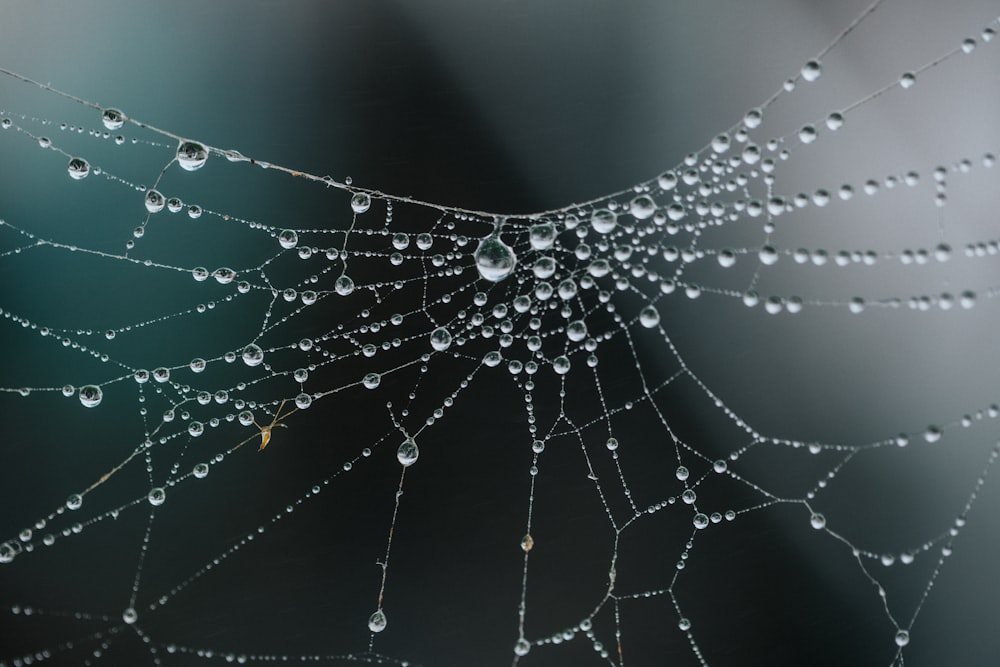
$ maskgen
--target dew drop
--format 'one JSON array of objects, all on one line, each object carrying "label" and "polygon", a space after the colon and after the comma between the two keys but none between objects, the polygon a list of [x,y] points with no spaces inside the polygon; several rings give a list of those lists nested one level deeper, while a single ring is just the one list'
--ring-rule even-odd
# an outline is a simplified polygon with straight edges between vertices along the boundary
[{"label": "dew drop", "polygon": [[823,514],[817,513],[813,513],[810,518],[810,524],[814,529],[819,530],[825,528],[826,524],[826,520]]},{"label": "dew drop", "polygon": [[520,543],[521,549],[526,553],[530,552],[533,547],[534,541],[530,533],[524,535]]},{"label": "dew drop", "polygon": [[654,328],[660,323],[660,315],[657,309],[651,305],[647,305],[640,311],[639,320],[641,325],[646,328]]},{"label": "dew drop", "polygon": [[900,629],[895,636],[895,643],[900,647],[907,646],[910,640],[910,636],[908,630]]},{"label": "dew drop", "polygon": [[433,349],[440,352],[449,348],[452,342],[452,336],[446,328],[442,327],[438,327],[432,331],[430,338],[431,345]]},{"label": "dew drop", "polygon": [[134,624],[137,620],[138,616],[136,610],[131,607],[125,609],[122,613],[122,617],[123,621],[127,624]]},{"label": "dew drop", "polygon": [[802,78],[808,82],[814,82],[821,76],[822,70],[820,62],[815,60],[811,60],[804,65],[801,71]]},{"label": "dew drop", "polygon": [[90,172],[90,165],[85,159],[73,157],[69,162],[67,168],[70,177],[75,180],[80,180],[86,177]]},{"label": "dew drop", "polygon": [[278,234],[278,240],[279,244],[282,248],[289,249],[293,248],[297,245],[298,241],[297,233],[294,230],[286,229]]},{"label": "dew drop", "polygon": [[67,499],[66,504],[66,508],[70,510],[78,510],[82,505],[83,499],[80,494],[71,494]]},{"label": "dew drop", "polygon": [[361,214],[366,212],[369,210],[371,203],[371,197],[366,193],[360,192],[355,194],[354,194],[350,202],[352,211],[357,214]]},{"label": "dew drop", "polygon": [[89,408],[97,407],[101,403],[103,396],[102,390],[97,385],[87,385],[79,389],[79,399],[83,406]]},{"label": "dew drop", "polygon": [[514,647],[514,651],[515,655],[519,656],[523,656],[527,655],[531,647],[531,645],[526,639],[522,638],[517,640]]},{"label": "dew drop", "polygon": [[258,345],[251,343],[244,348],[242,352],[242,358],[245,364],[250,367],[255,367],[261,364],[264,358],[264,352]]},{"label": "dew drop", "polygon": [[195,171],[203,167],[208,158],[208,151],[205,146],[197,142],[189,141],[180,142],[176,155],[177,161],[181,168],[187,171]]},{"label": "dew drop", "polygon": [[117,130],[123,127],[126,117],[120,110],[112,108],[103,109],[101,119],[105,128],[109,130]]},{"label": "dew drop", "polygon": [[508,277],[516,267],[516,257],[513,249],[502,241],[495,233],[494,234],[483,239],[479,244],[474,254],[477,268],[481,277],[491,282],[498,282]]},{"label": "dew drop", "polygon": [[165,490],[161,487],[156,487],[151,489],[147,497],[149,503],[153,506],[161,506],[165,501]]},{"label": "dew drop", "polygon": [[354,291],[355,287],[354,281],[350,277],[345,274],[343,274],[336,279],[334,287],[337,294],[341,296],[345,296],[349,295]]},{"label": "dew drop", "polygon": [[145,192],[144,203],[145,207],[149,213],[158,213],[165,207],[166,201],[162,194],[154,189]]},{"label": "dew drop", "polygon": [[594,230],[601,234],[607,234],[614,230],[617,224],[617,215],[608,209],[598,209],[593,212],[591,218],[591,224]]},{"label": "dew drop", "polygon": [[396,458],[403,466],[408,468],[415,463],[420,456],[420,449],[417,445],[416,441],[412,438],[406,438],[396,451]]},{"label": "dew drop", "polygon": [[371,614],[368,620],[368,627],[371,632],[378,633],[383,631],[387,625],[387,618],[383,611],[380,609]]}]

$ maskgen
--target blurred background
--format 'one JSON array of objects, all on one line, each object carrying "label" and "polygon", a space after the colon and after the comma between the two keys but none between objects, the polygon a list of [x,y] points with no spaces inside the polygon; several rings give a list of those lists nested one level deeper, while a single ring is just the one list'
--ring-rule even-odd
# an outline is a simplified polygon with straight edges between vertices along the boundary
[{"label": "blurred background", "polygon": [[[546,210],[628,188],[673,166],[767,99],[869,5],[863,1],[545,2],[100,2],[8,2],[0,30],[0,66],[170,131],[306,172],[435,203],[510,213]],[[827,301],[900,297],[904,306],[850,314],[842,304],[775,316],[719,296],[664,301],[663,326],[690,368],[730,408],[766,436],[856,446],[912,432],[911,446],[861,452],[813,503],[851,546],[897,556],[891,567],[863,560],[888,592],[890,614],[906,627],[936,569],[941,543],[903,567],[897,557],[947,532],[969,497],[997,439],[995,422],[975,417],[996,399],[996,258],[966,258],[965,244],[996,239],[996,172],[982,167],[982,154],[1000,148],[995,46],[979,38],[997,10],[985,0],[952,4],[887,1],[823,60],[823,77],[781,98],[767,111],[764,132],[787,137],[976,37],[978,48],[919,74],[912,90],[893,89],[849,113],[845,127],[793,152],[777,173],[776,190],[789,196],[853,184],[856,200],[781,218],[773,242],[782,248],[900,252],[948,242],[956,251],[947,263],[810,268],[786,258],[761,273],[758,292]],[[465,391],[412,472],[396,532],[385,607],[390,623],[374,650],[420,665],[508,665],[516,636],[530,458],[522,394],[502,378],[484,379]],[[325,496],[139,623],[153,644],[216,648],[217,654],[361,654],[369,647],[365,621],[373,609],[398,466],[391,456],[337,482]],[[895,628],[849,546],[810,526],[802,505],[778,505],[700,535],[675,592],[708,664],[890,664],[896,654]],[[246,452],[158,515],[139,593],[144,605],[225,550],[391,426],[381,402],[347,394],[276,433],[264,459]],[[0,538],[14,535],[133,447],[144,431],[133,396],[109,391],[100,409],[86,414],[62,396],[2,397],[8,436],[0,447]],[[605,591],[613,534],[568,438],[539,477],[525,632],[534,641],[578,624]],[[32,319],[97,332],[190,307],[192,282],[57,250],[0,258],[1,307]],[[1000,655],[994,624],[1000,587],[990,565],[1000,552],[992,520],[1000,496],[986,483],[911,630],[907,665],[983,665]],[[63,165],[19,137],[2,136],[0,218],[44,237],[118,253],[143,214],[108,183],[74,190]],[[134,511],[0,571],[0,601],[118,616],[129,597],[146,516]],[[347,197],[270,172],[227,169],[216,155],[195,178],[169,173],[163,181],[210,209],[281,227],[344,228]],[[169,365],[235,348],[259,327],[259,313],[238,311],[193,330],[182,317],[115,339],[112,355],[137,366]],[[699,664],[668,595],[622,604],[618,625],[608,607],[594,619],[596,637],[611,648],[618,627],[628,664]],[[5,321],[3,387],[81,385],[118,374]],[[690,533],[689,516],[667,512],[620,539],[619,591],[638,593],[666,588]],[[625,474],[639,503],[657,502],[679,491],[662,432],[651,409],[615,421]],[[215,228],[164,228],[156,223],[139,246],[153,258],[182,267],[261,256],[260,238]],[[661,395],[670,428],[711,460],[744,447],[747,439],[692,382]],[[800,497],[844,455],[763,446],[739,461],[738,471],[777,496]],[[108,624],[14,613],[0,616],[0,660],[86,636]],[[64,141],[58,123],[98,128],[96,113],[6,77],[0,81],[0,109],[52,121],[52,140]],[[611,349],[602,359],[610,401],[618,406],[642,393],[631,352]],[[521,665],[608,665],[585,638],[533,648]],[[137,183],[153,182],[172,150],[124,146],[115,172]],[[751,255],[727,273],[710,261],[686,276],[706,285],[744,291],[757,264]],[[94,664],[153,664],[141,636],[115,633]],[[905,307],[908,297],[976,290],[976,307],[921,312]],[[644,373],[663,379],[678,368],[668,348],[650,337],[639,341]],[[921,184],[860,201],[864,180],[918,170]],[[705,237],[705,247],[760,245],[761,227],[739,224]],[[714,509],[748,507],[761,497],[722,485],[707,496]],[[448,393],[469,369],[442,367],[429,383]],[[932,170],[948,169],[948,206],[935,207]],[[170,666],[209,659],[160,647],[156,659]],[[539,422],[558,416],[558,395],[539,392]],[[930,423],[948,427],[941,442],[930,447],[918,435]],[[110,505],[133,497],[123,489],[107,492]],[[975,166],[967,174],[953,168],[964,157]],[[133,491],[147,482],[136,470]]]}]

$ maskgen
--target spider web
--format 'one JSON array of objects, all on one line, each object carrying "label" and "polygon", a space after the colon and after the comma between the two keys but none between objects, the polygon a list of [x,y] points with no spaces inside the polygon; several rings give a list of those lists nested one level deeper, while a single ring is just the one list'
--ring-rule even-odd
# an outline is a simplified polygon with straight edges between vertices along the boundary
[{"label": "spider web", "polygon": [[[388,664],[715,664],[776,663],[977,664],[995,652],[990,627],[996,591],[987,564],[998,550],[986,519],[995,501],[988,477],[997,454],[995,377],[990,368],[996,287],[995,145],[994,19],[977,6],[956,10],[927,37],[901,8],[888,2],[850,8],[856,14],[823,27],[797,60],[773,63],[789,78],[775,92],[723,110],[729,124],[677,143],[680,156],[616,193],[592,198],[556,181],[577,203],[542,201],[536,214],[513,213],[524,194],[500,198],[499,212],[431,203],[451,194],[476,201],[468,176],[431,161],[422,179],[448,181],[439,197],[392,195],[346,177],[326,174],[329,156],[265,155],[248,127],[237,151],[129,112],[136,91],[121,98],[122,110],[88,101],[87,91],[2,68],[4,336],[9,353],[2,380],[5,420],[0,596],[5,600],[2,665],[309,662]],[[643,94],[590,92],[594,105],[641,106]],[[701,74],[678,91],[713,87]],[[792,26],[792,15],[777,13],[766,22]],[[768,87],[783,76],[764,64]]]}]

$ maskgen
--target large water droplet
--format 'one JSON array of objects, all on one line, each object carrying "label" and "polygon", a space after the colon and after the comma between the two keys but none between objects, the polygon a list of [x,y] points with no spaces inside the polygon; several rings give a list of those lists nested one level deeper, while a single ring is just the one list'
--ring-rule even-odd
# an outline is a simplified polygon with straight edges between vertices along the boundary
[{"label": "large water droplet", "polygon": [[650,328],[656,327],[659,323],[660,319],[660,315],[656,308],[651,305],[647,305],[640,311],[639,318],[640,323],[643,327]]},{"label": "large water droplet", "polygon": [[195,171],[201,168],[206,162],[208,158],[208,151],[205,146],[199,143],[191,141],[183,141],[178,148],[176,158],[181,168],[187,171]]},{"label": "large water droplet", "polygon": [[419,450],[415,441],[411,438],[407,438],[404,442],[400,444],[397,450],[397,459],[404,467],[408,467],[417,461],[419,454]]},{"label": "large water droplet", "polygon": [[259,365],[263,362],[264,356],[263,350],[257,344],[249,344],[243,349],[242,356],[243,361],[247,366],[254,367]]},{"label": "large water droplet", "polygon": [[448,330],[443,327],[438,327],[431,333],[430,340],[432,348],[437,351],[443,351],[449,348],[452,342],[452,337]]},{"label": "large water droplet", "polygon": [[386,628],[387,623],[387,619],[383,611],[380,609],[371,614],[369,618],[368,623],[369,630],[376,633],[381,632]]},{"label": "large water droplet", "polygon": [[102,122],[106,129],[111,130],[117,130],[124,126],[125,116],[120,110],[112,108],[102,110]]},{"label": "large water droplet", "polygon": [[81,388],[79,392],[79,398],[81,402],[85,407],[90,408],[97,407],[101,402],[103,397],[102,390],[97,385],[88,385]]},{"label": "large water droplet", "polygon": [[477,268],[482,278],[492,282],[498,282],[508,277],[516,267],[516,257],[513,249],[502,241],[498,236],[494,234],[482,240],[474,254]]},{"label": "large water droplet", "polygon": [[82,158],[72,158],[68,164],[68,172],[70,177],[75,180],[80,180],[86,177],[90,172],[90,166],[88,162]]},{"label": "large water droplet", "polygon": [[591,218],[591,224],[594,230],[601,234],[607,234],[614,230],[617,224],[617,215],[608,209],[598,209],[593,212]]}]

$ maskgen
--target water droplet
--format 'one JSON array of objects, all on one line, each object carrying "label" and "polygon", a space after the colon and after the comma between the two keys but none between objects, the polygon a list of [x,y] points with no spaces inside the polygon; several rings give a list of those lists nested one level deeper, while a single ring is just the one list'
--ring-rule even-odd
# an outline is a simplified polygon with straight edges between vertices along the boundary
[{"label": "water droplet", "polygon": [[208,158],[208,151],[205,146],[199,143],[191,141],[183,141],[179,146],[177,150],[176,157],[179,165],[186,171],[195,171],[203,167]]},{"label": "water droplet", "polygon": [[83,500],[81,494],[72,494],[67,498],[66,505],[67,509],[72,510],[78,510],[82,505]]},{"label": "water droplet", "polygon": [[346,275],[341,275],[333,285],[333,289],[341,296],[346,296],[354,291],[354,282],[351,277],[345,274]]},{"label": "water droplet", "polygon": [[194,466],[193,471],[193,476],[198,479],[203,479],[208,475],[209,469],[208,464],[204,463],[199,463]]},{"label": "water droplet", "polygon": [[80,180],[86,177],[90,172],[90,165],[85,159],[73,157],[68,164],[68,172],[70,177],[75,180]]},{"label": "water droplet", "polygon": [[569,323],[567,326],[567,336],[570,341],[575,342],[579,342],[585,339],[588,333],[585,322],[581,320],[577,320]]},{"label": "water droplet", "polygon": [[109,130],[117,130],[123,127],[126,117],[120,110],[112,108],[103,109],[101,119],[105,128]]},{"label": "water droplet", "polygon": [[553,359],[552,365],[555,372],[560,375],[564,375],[570,371],[570,360],[564,354]]},{"label": "water droplet", "polygon": [[647,195],[641,195],[631,200],[629,211],[637,220],[644,220],[653,216],[656,210],[656,205],[653,199]]},{"label": "water droplet", "polygon": [[122,613],[122,617],[123,621],[127,624],[134,624],[137,620],[138,616],[136,610],[131,607],[125,609]]},{"label": "water droplet", "polygon": [[168,381],[170,377],[170,370],[164,367],[159,367],[153,370],[152,376],[154,380],[158,383],[164,383]]},{"label": "water droplet", "polygon": [[195,373],[200,373],[204,371],[207,365],[205,360],[201,358],[193,358],[189,364],[190,370]]},{"label": "water droplet", "polygon": [[297,245],[298,241],[297,233],[293,230],[285,229],[278,234],[278,240],[279,244],[282,248],[289,249],[293,248]]},{"label": "water droplet", "polygon": [[679,466],[676,470],[675,474],[677,479],[681,481],[686,480],[689,476],[689,470],[684,466]]},{"label": "water droplet", "polygon": [[709,524],[709,520],[708,516],[703,513],[698,512],[693,519],[693,524],[695,528],[700,530],[706,528]]},{"label": "water droplet", "polygon": [[598,209],[593,212],[591,216],[591,224],[594,230],[601,234],[607,234],[614,230],[617,225],[617,215],[608,209]]},{"label": "water droplet", "polygon": [[817,530],[821,530],[825,528],[826,524],[826,520],[823,514],[817,513],[813,513],[810,518],[810,524],[813,528]]},{"label": "water droplet", "polygon": [[686,618],[681,618],[678,622],[678,628],[683,631],[687,632],[691,627],[691,621]]},{"label": "water droplet", "polygon": [[660,315],[657,309],[651,305],[647,305],[640,311],[639,320],[641,325],[646,328],[654,328],[660,323]]},{"label": "water droplet", "polygon": [[387,624],[387,618],[383,611],[380,609],[371,614],[368,620],[368,627],[371,632],[379,633],[385,629]]},{"label": "water droplet", "polygon": [[452,337],[448,330],[443,327],[438,327],[432,331],[430,338],[431,345],[433,349],[440,352],[449,348],[452,342]]},{"label": "water droplet", "polygon": [[522,550],[526,553],[530,552],[533,547],[534,542],[532,537],[529,533],[524,535],[520,543]]},{"label": "water droplet", "polygon": [[165,500],[165,490],[161,487],[156,487],[151,489],[147,497],[149,503],[153,506],[159,506],[163,504]]},{"label": "water droplet", "polygon": [[527,655],[531,648],[531,645],[526,639],[522,638],[517,640],[514,647],[514,651],[515,655],[519,656],[523,656]]},{"label": "water droplet", "polygon": [[242,358],[245,364],[250,367],[254,367],[259,365],[263,362],[264,356],[264,352],[258,345],[251,343],[244,348],[242,352]]},{"label": "water droplet", "polygon": [[609,437],[606,442],[606,446],[608,450],[613,451],[617,449],[619,445],[619,443],[617,439],[613,437]]},{"label": "water droplet", "polygon": [[554,243],[556,236],[555,229],[552,224],[544,223],[532,226],[529,233],[529,241],[532,248],[536,250],[545,250],[551,247]]},{"label": "water droplet", "polygon": [[495,234],[483,239],[479,244],[474,254],[477,268],[481,277],[492,282],[498,282],[508,277],[516,266],[516,257],[512,248],[504,242]]},{"label": "water droplet", "polygon": [[149,213],[156,213],[161,211],[165,207],[166,201],[162,194],[153,188],[152,190],[147,191],[144,197],[144,203],[145,207]]},{"label": "water droplet", "polygon": [[366,193],[360,193],[360,192],[353,195],[350,204],[354,213],[361,214],[369,210],[371,203],[371,197]]},{"label": "water droplet", "polygon": [[820,62],[815,60],[811,60],[804,65],[801,71],[802,78],[808,82],[814,82],[821,76],[822,70]]},{"label": "water droplet", "polygon": [[911,88],[915,83],[916,79],[916,75],[912,72],[908,72],[901,75],[899,82],[900,86],[905,89]]},{"label": "water droplet", "polygon": [[303,410],[307,409],[311,406],[313,399],[309,394],[303,392],[297,395],[295,399],[295,404],[298,409]]},{"label": "water droplet", "polygon": [[79,389],[79,398],[82,405],[88,408],[96,407],[101,403],[103,396],[102,390],[97,385],[87,385]]},{"label": "water droplet", "polygon": [[895,643],[900,647],[907,646],[910,640],[910,636],[908,630],[900,629],[895,636]]},{"label": "water droplet", "polygon": [[189,435],[193,437],[198,437],[202,435],[204,431],[204,426],[201,422],[197,421],[193,421],[189,424],[188,429]]},{"label": "water droplet", "polygon": [[362,382],[364,387],[368,389],[375,389],[379,386],[381,378],[380,374],[374,373],[369,373],[364,376]]}]

